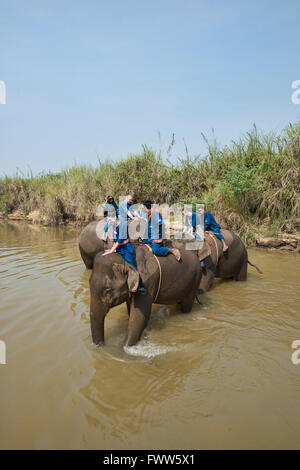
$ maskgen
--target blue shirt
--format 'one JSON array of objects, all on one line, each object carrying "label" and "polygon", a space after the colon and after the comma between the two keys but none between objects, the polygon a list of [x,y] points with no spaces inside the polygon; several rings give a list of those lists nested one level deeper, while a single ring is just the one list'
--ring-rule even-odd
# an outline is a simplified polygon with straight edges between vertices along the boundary
[{"label": "blue shirt", "polygon": [[148,222],[148,213],[142,210],[141,209],[139,216],[142,218],[147,220]]},{"label": "blue shirt", "polygon": [[220,231],[221,227],[220,226],[216,221],[214,217],[210,212],[206,211],[205,210],[204,217],[204,230],[207,231],[211,231],[215,233],[221,232]]},{"label": "blue shirt", "polygon": [[128,227],[127,222],[125,222],[121,221],[119,224],[114,226],[113,235],[114,242],[118,242],[121,243],[129,238],[128,231]]},{"label": "blue shirt", "polygon": [[131,203],[128,204],[125,199],[120,203],[119,210],[119,214],[120,220],[129,220],[130,218],[127,214],[128,210],[129,211],[134,215],[135,209],[133,204]]},{"label": "blue shirt", "polygon": [[114,216],[118,217],[119,213],[119,209],[117,205],[114,200],[113,204],[107,203],[104,205],[104,217],[110,216],[108,217],[114,217]]},{"label": "blue shirt", "polygon": [[154,240],[158,240],[164,237],[164,223],[161,216],[158,212],[153,212],[149,221],[148,222],[148,239],[143,239],[144,243],[150,242],[148,243],[150,243]]},{"label": "blue shirt", "polygon": [[188,226],[192,226],[193,227],[193,231],[195,231],[197,226],[200,225],[200,217],[195,213],[197,212],[192,212],[192,215],[190,216],[186,216],[185,219],[185,226],[190,227]]}]

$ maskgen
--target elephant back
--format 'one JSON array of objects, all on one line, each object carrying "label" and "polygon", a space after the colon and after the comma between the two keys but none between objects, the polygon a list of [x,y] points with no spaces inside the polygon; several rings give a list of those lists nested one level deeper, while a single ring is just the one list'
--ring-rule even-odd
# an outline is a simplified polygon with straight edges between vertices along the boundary
[{"label": "elephant back", "polygon": [[78,241],[79,248],[81,256],[85,264],[88,269],[92,269],[95,255],[100,251],[102,251],[106,248],[110,248],[112,245],[112,241],[105,241],[101,239],[101,226],[99,226],[100,221],[93,221],[83,228],[79,236]]},{"label": "elephant back", "polygon": [[182,244],[180,250],[182,259],[179,263],[173,254],[166,256],[155,256],[151,250],[145,246],[137,246],[136,252],[137,267],[143,282],[155,303],[168,304],[181,302],[184,297],[195,287],[195,283],[199,284],[201,275],[201,269],[197,253],[190,250],[186,250]]},{"label": "elephant back", "polygon": [[220,231],[223,236],[224,236],[225,242],[226,243],[228,247],[232,244],[234,237],[234,233],[226,229],[221,229]]}]

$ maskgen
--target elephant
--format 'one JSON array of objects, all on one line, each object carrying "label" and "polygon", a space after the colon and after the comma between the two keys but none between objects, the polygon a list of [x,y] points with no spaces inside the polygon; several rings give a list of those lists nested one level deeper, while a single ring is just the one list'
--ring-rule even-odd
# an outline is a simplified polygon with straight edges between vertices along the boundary
[{"label": "elephant", "polygon": [[[246,281],[247,277],[247,265],[249,264],[255,267],[259,273],[263,273],[259,269],[248,260],[248,256],[246,248],[241,239],[235,234],[228,230],[222,229],[221,231],[229,248],[226,254],[223,253],[223,249],[221,241],[215,237],[211,241],[211,255],[204,259],[204,268],[202,271],[201,283],[199,287],[199,294],[206,292],[211,288],[215,277],[226,278],[234,278],[238,281]],[[86,226],[82,231],[79,237],[79,249],[83,260],[87,269],[92,269],[95,256],[98,252],[111,247],[113,242],[109,239],[105,241],[98,237],[97,232],[97,225],[100,233],[101,227],[98,226],[99,221],[93,221]],[[172,242],[168,241],[167,245],[177,246],[178,242],[174,241]],[[183,240],[179,242],[179,247],[185,242]]]},{"label": "elephant", "polygon": [[222,229],[221,232],[223,235],[228,246],[228,250],[224,253],[222,243],[216,236],[211,237],[211,243],[210,248],[212,254],[204,259],[204,268],[202,272],[202,277],[198,293],[201,294],[210,290],[215,277],[224,279],[229,278],[233,278],[237,281],[247,281],[247,270],[248,264],[256,268],[259,273],[262,274],[258,267],[254,265],[248,260],[248,256],[246,248],[241,239],[234,233],[228,230]]},{"label": "elephant", "polygon": [[110,240],[104,241],[101,237],[101,229],[104,225],[105,221],[103,223],[102,220],[98,221],[97,220],[90,223],[85,227],[84,227],[79,236],[78,243],[81,256],[87,269],[92,269],[95,256],[98,252],[111,247],[113,242]]},{"label": "elephant", "polygon": [[[180,250],[182,260],[178,262],[172,254],[165,257],[155,257],[147,245],[136,245],[135,250],[137,267],[138,271],[132,268],[123,258],[120,254],[112,253],[106,256],[102,256],[102,252],[97,253],[94,259],[92,273],[90,279],[90,313],[92,340],[97,345],[104,345],[104,319],[110,308],[126,302],[129,319],[128,328],[125,340],[125,346],[135,345],[139,340],[143,331],[147,325],[150,316],[152,304],[155,303],[167,305],[172,304],[180,304],[181,312],[185,313],[190,312],[197,294],[201,278],[201,266],[196,252],[185,250],[183,245]],[[146,289],[143,293],[138,291],[139,274]]]}]

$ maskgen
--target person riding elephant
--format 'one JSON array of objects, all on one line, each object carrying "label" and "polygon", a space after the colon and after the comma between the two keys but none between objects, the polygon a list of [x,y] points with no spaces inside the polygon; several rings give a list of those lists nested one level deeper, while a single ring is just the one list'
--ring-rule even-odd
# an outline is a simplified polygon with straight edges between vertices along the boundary
[{"label": "person riding elephant", "polygon": [[[247,264],[253,265],[248,259],[247,249],[241,239],[235,233],[222,229],[222,233],[226,240],[228,246],[228,250],[226,256],[224,256],[222,242],[213,235],[209,247],[210,254],[203,259],[204,263],[201,282],[199,288],[199,293],[207,292],[211,287],[215,277],[226,278],[234,278],[238,281],[245,281],[247,278]],[[92,269],[96,255],[100,252],[112,247],[113,241],[109,239],[104,242],[101,238],[101,234],[103,230],[101,226],[101,221],[93,221],[84,228],[80,234],[79,239],[79,248],[81,256],[87,269]],[[167,244],[171,247],[177,247],[178,243],[170,240]],[[261,273],[261,272],[254,264],[253,266]]]},{"label": "person riding elephant", "polygon": [[119,208],[114,199],[113,196],[107,196],[107,201],[104,206],[104,210],[103,214],[107,221],[107,222],[103,229],[103,233],[102,238],[105,241],[108,237],[109,233],[108,235],[109,230],[113,224],[115,219],[119,217]]},{"label": "person riding elephant", "polygon": [[106,204],[104,206],[104,219],[94,221],[88,224],[80,233],[78,243],[81,256],[87,269],[92,269],[95,256],[99,251],[103,251],[112,247],[113,243],[113,234],[110,233],[113,227],[116,216],[121,221],[127,221],[136,217],[134,206],[132,203],[132,195],[127,195],[124,201],[121,202],[119,209],[112,196],[108,196]]},{"label": "person riding elephant", "polygon": [[208,232],[210,231],[214,233],[219,240],[221,240],[222,244],[222,248],[223,252],[225,252],[229,249],[226,243],[223,235],[221,232],[221,227],[216,221],[214,216],[209,211],[205,210],[204,206],[202,207],[201,207],[199,211],[200,215],[204,215],[204,232]]},{"label": "person riding elephant", "polygon": [[143,205],[147,211],[148,221],[148,229],[146,234],[147,238],[143,238],[142,241],[143,244],[147,244],[151,248],[153,253],[157,256],[166,256],[170,253],[174,255],[177,261],[180,261],[180,251],[176,248],[169,247],[163,246],[164,223],[161,214],[154,208],[151,200],[143,200]]},{"label": "person riding elephant", "polygon": [[[121,255],[128,264],[132,266],[133,269],[137,270],[135,259],[135,252],[133,246],[129,240],[128,229],[127,221],[120,221],[116,218],[114,222],[113,230],[114,244],[110,249],[106,249],[102,256],[106,256],[113,253],[117,253]],[[138,292],[145,292],[146,290],[140,278],[139,277]]]},{"label": "person riding elephant", "polygon": [[187,233],[188,234],[189,234],[194,238],[198,240],[202,240],[197,232],[198,227],[201,227],[201,222],[199,214],[193,211],[184,208],[182,212],[182,213],[184,217],[184,227],[183,234]]},{"label": "person riding elephant", "polygon": [[135,208],[133,204],[133,198],[131,194],[127,194],[127,195],[124,200],[120,203],[119,210],[119,217],[120,221],[125,221],[134,220],[138,218],[138,213]]},{"label": "person riding elephant", "polygon": [[104,217],[117,217],[118,219],[119,213],[119,208],[115,201],[113,195],[112,197],[111,195],[107,197],[107,200],[104,206]]},{"label": "person riding elephant", "polygon": [[[103,219],[90,222],[88,225],[84,227],[79,236],[78,243],[80,253],[85,265],[87,269],[92,269],[95,256],[99,251],[103,251],[112,247],[114,242],[113,239],[113,230],[115,219],[115,217],[112,217],[109,222],[110,225],[108,229],[109,231],[108,236],[104,236],[107,223],[106,219]],[[119,218],[120,222],[125,220],[120,217]],[[130,224],[131,222],[126,220],[126,223]]]}]

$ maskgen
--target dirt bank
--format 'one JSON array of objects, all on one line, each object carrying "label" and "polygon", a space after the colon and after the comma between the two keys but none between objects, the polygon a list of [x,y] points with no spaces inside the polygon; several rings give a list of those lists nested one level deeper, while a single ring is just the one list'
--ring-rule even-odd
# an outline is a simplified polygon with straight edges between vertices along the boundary
[{"label": "dirt bank", "polygon": [[300,232],[291,234],[287,233],[280,233],[275,237],[261,237],[256,240],[255,245],[259,247],[278,249],[278,250],[295,251],[300,252]]},{"label": "dirt bank", "polygon": [[[276,236],[268,237],[270,236],[262,237],[264,236],[257,237],[255,241],[248,246],[256,246],[262,248],[274,249],[284,251],[293,251],[300,252],[300,231],[293,233],[279,232]],[[29,223],[42,225],[46,226],[51,225],[50,220],[45,216],[41,215],[39,210],[32,211],[26,216],[21,210],[17,210],[9,214],[4,215],[0,212],[0,220],[15,221],[25,221]],[[56,225],[71,225],[80,227],[85,225],[91,221],[87,218],[81,220],[74,221],[67,219],[60,224]]]}]

